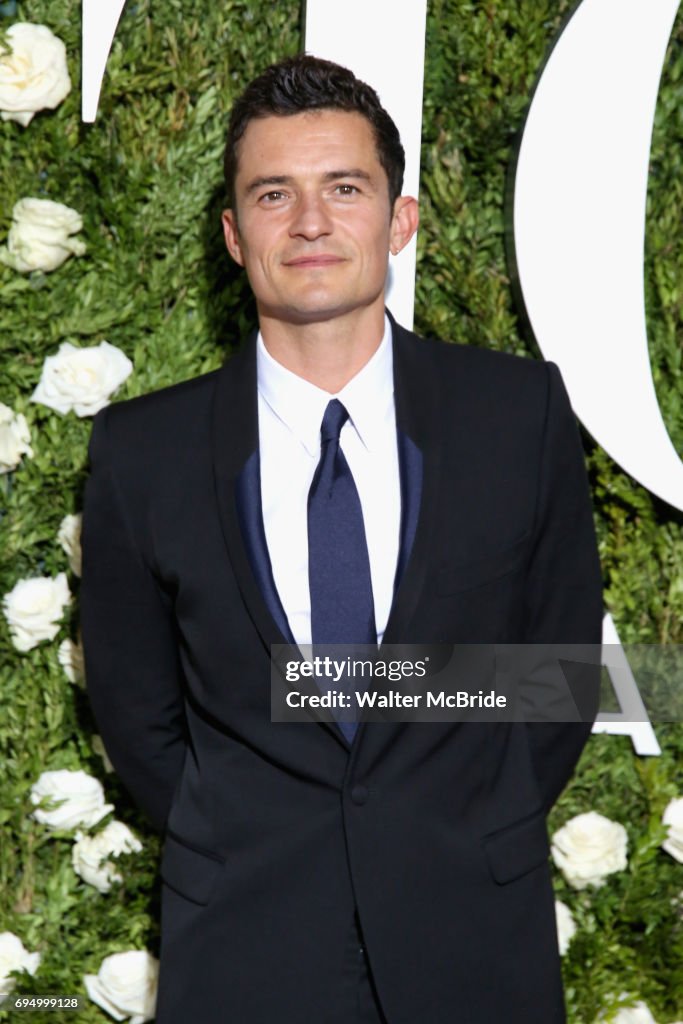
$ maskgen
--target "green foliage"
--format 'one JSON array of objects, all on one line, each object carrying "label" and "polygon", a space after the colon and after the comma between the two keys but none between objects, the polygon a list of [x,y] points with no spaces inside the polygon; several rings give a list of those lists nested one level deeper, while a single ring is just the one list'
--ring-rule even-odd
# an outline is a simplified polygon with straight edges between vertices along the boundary
[{"label": "green foliage", "polygon": [[592,809],[625,826],[629,837],[627,870],[609,876],[602,888],[576,891],[556,872],[556,896],[569,906],[578,929],[562,962],[570,1023],[592,1024],[599,1012],[616,1007],[619,995],[628,995],[627,1004],[643,998],[661,1024],[679,1017],[683,1001],[683,974],[680,967],[683,950],[683,868],[659,846],[666,835],[660,819],[668,800],[680,794],[683,737],[680,726],[659,725],[656,732],[663,750],[660,758],[636,759],[628,737],[593,736],[584,752],[577,773],[550,816],[551,832],[576,815]]},{"label": "green foliage", "polygon": [[[118,29],[95,125],[80,122],[80,4],[73,0],[10,0],[0,5],[0,31],[17,19],[45,23],[66,42],[73,90],[57,111],[40,113],[27,129],[9,122],[0,126],[0,241],[5,239],[14,202],[27,195],[63,201],[83,214],[87,253],[50,274],[22,275],[0,266],[0,401],[27,415],[36,456],[0,480],[0,593],[7,593],[22,576],[57,574],[68,566],[55,537],[63,515],[80,509],[90,422],[28,402],[45,358],[64,340],[84,347],[106,339],[129,355],[136,369],[116,397],[127,398],[213,369],[256,318],[246,283],[227,258],[220,233],[222,141],[230,104],[243,85],[270,61],[301,49],[302,4],[298,1],[224,0],[219,4],[173,0],[128,0]],[[95,727],[83,689],[67,682],[56,655],[59,640],[78,632],[75,604],[57,641],[19,655],[0,617],[0,828],[0,930],[12,930],[44,957],[35,980],[22,976],[16,991],[83,992],[82,978],[112,952],[135,947],[158,952],[158,843],[114,776],[105,772],[92,740]],[[566,0],[429,0],[416,305],[416,329],[451,340],[537,357],[515,311],[506,261],[505,196],[509,167],[530,94],[548,48],[572,4]],[[591,808],[625,824],[630,838],[630,867],[596,891],[576,893],[557,875],[557,893],[570,907],[580,928],[563,963],[571,1024],[589,1024],[624,992],[646,1000],[661,1023],[683,1016],[683,868],[660,849],[662,809],[681,789],[682,727],[673,725],[656,729],[665,752],[660,759],[638,760],[626,739],[593,736],[574,780],[553,813],[552,828]],[[680,515],[634,483],[586,439],[608,606],[626,643],[680,643],[683,639],[683,540]],[[677,449],[683,452],[681,397],[682,238],[683,16],[678,17],[662,81],[652,148],[645,275],[653,375],[666,422]],[[53,835],[30,818],[29,789],[42,770],[80,767],[104,781],[108,801],[145,842],[143,852],[122,857],[123,883],[104,896],[80,880],[70,865],[71,834]],[[91,1003],[78,1018],[86,1024],[110,1019]]]}]

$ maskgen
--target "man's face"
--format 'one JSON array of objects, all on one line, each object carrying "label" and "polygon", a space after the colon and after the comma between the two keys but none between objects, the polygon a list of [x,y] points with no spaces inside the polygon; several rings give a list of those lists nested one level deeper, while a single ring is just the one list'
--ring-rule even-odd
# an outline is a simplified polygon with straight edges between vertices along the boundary
[{"label": "man's face", "polygon": [[360,113],[332,110],[322,110],[281,117],[274,116],[250,121],[241,140],[235,188],[235,209],[223,212],[226,245],[234,259],[246,269],[261,317],[302,324],[332,319],[363,307],[383,304],[389,250],[399,251],[414,231],[416,224],[407,232],[404,209],[415,201],[402,196],[390,211],[387,176],[379,161],[370,123]]}]

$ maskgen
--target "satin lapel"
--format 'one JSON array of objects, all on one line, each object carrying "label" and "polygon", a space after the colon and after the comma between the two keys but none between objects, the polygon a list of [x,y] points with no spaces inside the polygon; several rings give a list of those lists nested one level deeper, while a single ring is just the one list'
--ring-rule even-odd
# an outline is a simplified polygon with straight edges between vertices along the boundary
[{"label": "satin lapel", "polygon": [[260,481],[260,463],[258,449],[248,459],[235,481],[235,499],[242,537],[246,548],[251,568],[264,601],[278,629],[287,642],[295,645],[296,641],[293,636],[274,581],[263,522]]},{"label": "satin lapel", "polygon": [[412,440],[398,428],[397,435],[401,501],[401,523],[399,552],[393,592],[397,591],[409,560],[415,536],[421,503],[423,472],[423,459],[422,452]]},{"label": "satin lapel", "polygon": [[[262,520],[258,450],[258,408],[256,374],[256,331],[243,347],[223,365],[218,376],[212,412],[212,433],[214,480],[221,525],[229,557],[247,610],[269,655],[271,645],[290,645],[290,651],[281,653],[277,663],[283,675],[286,661],[301,659],[301,654],[295,644],[273,579]],[[323,722],[314,708],[310,715],[327,729],[348,751],[349,745],[335,722]],[[298,684],[299,689],[312,695],[320,695],[311,680],[304,678]]]},{"label": "satin lapel", "polygon": [[423,638],[412,636],[410,629],[410,621],[415,608],[423,598],[425,578],[433,532],[433,519],[437,508],[442,454],[436,421],[439,397],[437,375],[432,364],[430,347],[416,336],[404,329],[392,319],[395,401],[401,472],[402,506],[402,526],[401,549],[397,572],[397,587],[383,640],[387,644],[419,642]]},{"label": "satin lapel", "polygon": [[256,335],[254,331],[243,348],[224,364],[218,376],[212,415],[214,481],[222,529],[227,549],[244,602],[266,648],[273,644],[284,644],[288,642],[276,622],[268,607],[254,575],[242,532],[236,495],[238,481],[251,457],[258,456],[258,414],[256,380]]}]

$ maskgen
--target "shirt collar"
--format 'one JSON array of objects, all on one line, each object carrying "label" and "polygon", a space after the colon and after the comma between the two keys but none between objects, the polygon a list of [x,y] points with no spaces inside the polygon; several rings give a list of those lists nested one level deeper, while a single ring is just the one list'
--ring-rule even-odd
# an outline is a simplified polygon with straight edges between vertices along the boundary
[{"label": "shirt collar", "polygon": [[259,330],[257,341],[257,384],[259,393],[275,415],[286,425],[303,445],[311,456],[318,457],[320,450],[320,427],[327,403],[337,397],[347,409],[350,421],[367,450],[375,449],[384,435],[388,415],[393,409],[393,361],[391,325],[385,313],[383,338],[372,357],[338,394],[333,395],[295,374],[274,359],[267,350]]}]

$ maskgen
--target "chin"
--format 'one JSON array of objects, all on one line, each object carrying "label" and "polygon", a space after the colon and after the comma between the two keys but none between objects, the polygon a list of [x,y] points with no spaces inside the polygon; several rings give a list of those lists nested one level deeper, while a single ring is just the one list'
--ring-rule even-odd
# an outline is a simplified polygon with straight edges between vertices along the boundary
[{"label": "chin", "polygon": [[276,319],[284,320],[288,322],[304,323],[328,320],[355,312],[360,312],[373,306],[382,298],[383,292],[381,288],[375,293],[363,296],[320,295],[303,297],[298,301],[294,300],[282,305],[274,304],[268,308],[268,314]]},{"label": "chin", "polygon": [[339,302],[327,297],[298,303],[280,304],[259,304],[259,313],[272,319],[289,323],[302,324],[326,321],[345,314],[357,307],[358,303]]}]

